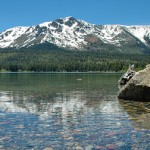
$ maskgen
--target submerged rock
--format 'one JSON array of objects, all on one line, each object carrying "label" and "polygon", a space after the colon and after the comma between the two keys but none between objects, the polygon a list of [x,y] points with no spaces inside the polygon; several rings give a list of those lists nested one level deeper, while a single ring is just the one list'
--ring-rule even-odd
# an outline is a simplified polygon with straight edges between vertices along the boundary
[{"label": "submerged rock", "polygon": [[[150,65],[147,65],[145,69],[138,72],[135,72],[133,76],[121,87],[120,88],[119,95],[118,93],[118,98],[122,99],[135,100],[146,101],[150,101]],[[118,80],[121,81],[121,80],[122,79]]]}]

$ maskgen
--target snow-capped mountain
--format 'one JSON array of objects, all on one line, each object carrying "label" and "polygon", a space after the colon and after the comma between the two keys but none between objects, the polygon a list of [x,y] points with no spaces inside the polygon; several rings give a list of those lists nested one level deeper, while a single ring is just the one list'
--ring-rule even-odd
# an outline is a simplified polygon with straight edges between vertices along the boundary
[{"label": "snow-capped mountain", "polygon": [[135,26],[113,25],[97,25],[91,24],[81,20],[78,20],[72,17],[67,17],[48,22],[46,22],[35,26],[25,27],[16,27],[12,28],[0,33],[0,48],[7,48],[12,47],[16,48],[27,47],[35,45],[44,43],[48,43],[53,44],[59,47],[74,50],[91,50],[114,49],[118,49],[119,51],[123,51],[132,49],[136,49],[138,51],[149,49],[150,45],[150,26]]}]

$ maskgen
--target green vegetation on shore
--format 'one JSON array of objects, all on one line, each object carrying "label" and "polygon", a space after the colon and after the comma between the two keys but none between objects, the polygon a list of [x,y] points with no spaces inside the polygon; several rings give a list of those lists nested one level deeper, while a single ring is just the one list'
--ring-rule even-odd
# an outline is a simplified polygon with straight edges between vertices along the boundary
[{"label": "green vegetation on shore", "polygon": [[54,50],[38,50],[32,49],[12,50],[14,49],[10,50],[6,49],[8,50],[0,50],[0,71],[3,72],[8,72],[6,71],[15,72],[31,71],[34,72],[77,72],[98,71],[119,72],[124,71],[128,68],[129,64],[135,64],[137,70],[139,70],[143,68],[148,64],[150,63],[150,55],[131,54],[119,53],[109,53],[97,51],[76,51]]}]

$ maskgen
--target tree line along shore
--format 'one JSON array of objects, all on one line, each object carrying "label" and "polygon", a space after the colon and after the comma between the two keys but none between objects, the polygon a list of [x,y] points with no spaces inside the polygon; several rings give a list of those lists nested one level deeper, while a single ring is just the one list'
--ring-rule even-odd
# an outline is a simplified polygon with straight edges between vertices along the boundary
[{"label": "tree line along shore", "polygon": [[78,51],[56,50],[43,50],[28,49],[16,50],[12,50],[6,49],[8,50],[0,50],[0,71],[3,72],[20,72],[24,71],[33,72],[85,72],[89,71],[108,72],[122,72],[126,71],[129,65],[130,64],[134,64],[137,70],[139,70],[143,69],[146,65],[150,63],[150,55],[138,54],[133,54],[119,53],[113,52],[107,53],[109,52],[95,51]]}]

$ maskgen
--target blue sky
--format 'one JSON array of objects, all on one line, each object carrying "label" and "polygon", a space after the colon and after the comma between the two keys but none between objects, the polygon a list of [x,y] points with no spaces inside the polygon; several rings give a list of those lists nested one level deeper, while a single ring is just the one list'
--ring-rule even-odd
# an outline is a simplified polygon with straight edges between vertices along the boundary
[{"label": "blue sky", "polygon": [[16,26],[26,26],[35,25],[43,22],[55,20],[55,19],[70,16],[95,24],[112,24],[135,25],[150,25],[150,0],[0,0],[0,31]]}]

